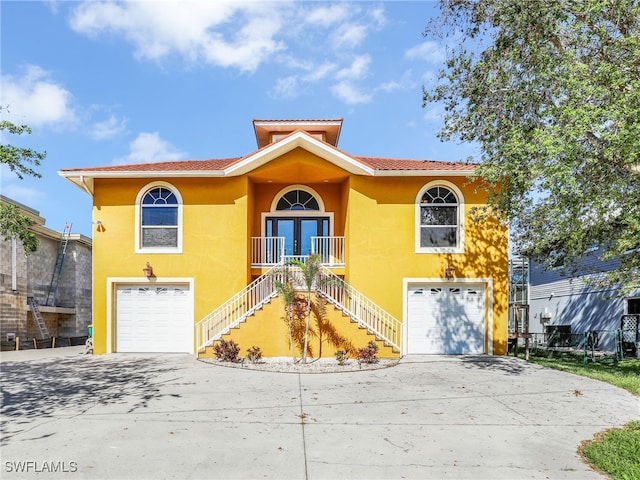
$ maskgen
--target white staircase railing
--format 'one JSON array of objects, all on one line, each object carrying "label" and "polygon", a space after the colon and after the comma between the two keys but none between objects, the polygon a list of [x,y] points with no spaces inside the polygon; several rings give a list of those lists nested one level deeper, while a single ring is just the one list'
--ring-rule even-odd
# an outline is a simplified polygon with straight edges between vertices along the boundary
[{"label": "white staircase railing", "polygon": [[283,278],[284,273],[280,264],[266,272],[205,317],[195,325],[197,352],[210,345],[234,328],[277,295],[275,286],[277,281]]},{"label": "white staircase railing", "polygon": [[321,296],[347,314],[362,327],[367,329],[370,333],[374,334],[392,347],[400,351],[402,326],[401,322],[328,269],[323,268],[324,278],[316,287]]},{"label": "white staircase railing", "polygon": [[[276,282],[285,282],[287,278],[295,278],[295,270],[300,268],[282,263],[273,267],[204,318],[195,325],[197,351],[200,351],[213,343],[234,328],[277,295]],[[366,329],[390,346],[400,351],[401,335],[401,322],[325,267],[322,267],[322,278],[313,287],[319,295],[351,317],[361,327]]]}]

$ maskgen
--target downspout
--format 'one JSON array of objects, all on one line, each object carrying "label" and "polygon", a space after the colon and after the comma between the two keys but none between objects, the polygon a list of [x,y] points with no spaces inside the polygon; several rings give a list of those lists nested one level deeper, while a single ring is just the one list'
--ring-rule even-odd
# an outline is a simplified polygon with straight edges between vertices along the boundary
[{"label": "downspout", "polygon": [[15,238],[11,238],[11,279],[12,291],[17,294],[17,242]]},{"label": "downspout", "polygon": [[90,189],[85,181],[85,179],[84,175],[80,175],[79,179],[83,186],[85,191],[91,196],[93,196],[93,193]]}]

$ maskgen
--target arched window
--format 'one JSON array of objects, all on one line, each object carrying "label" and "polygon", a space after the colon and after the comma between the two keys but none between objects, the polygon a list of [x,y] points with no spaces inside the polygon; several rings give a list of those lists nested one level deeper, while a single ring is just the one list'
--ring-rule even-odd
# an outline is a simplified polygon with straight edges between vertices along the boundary
[{"label": "arched window", "polygon": [[461,194],[454,192],[453,188],[440,184],[430,184],[423,189],[418,197],[417,211],[418,217],[416,237],[416,243],[417,251],[428,252],[457,252],[461,250],[462,244]]},{"label": "arched window", "polygon": [[138,195],[138,205],[137,220],[139,237],[136,243],[139,250],[173,253],[181,249],[181,229],[182,203],[177,190],[167,184],[161,184],[148,187]]},{"label": "arched window", "polygon": [[319,211],[320,207],[318,202],[312,194],[304,190],[292,190],[284,194],[278,201],[276,205],[276,211],[285,211],[306,210]]}]

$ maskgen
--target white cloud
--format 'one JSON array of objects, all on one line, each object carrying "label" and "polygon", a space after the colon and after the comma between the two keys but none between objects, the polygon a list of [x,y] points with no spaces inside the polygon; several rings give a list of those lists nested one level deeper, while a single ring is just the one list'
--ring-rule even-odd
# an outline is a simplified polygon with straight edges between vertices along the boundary
[{"label": "white cloud", "polygon": [[331,90],[334,95],[349,105],[364,104],[369,103],[373,100],[373,95],[361,92],[349,81],[341,81],[331,87]]},{"label": "white cloud", "polygon": [[124,157],[121,157],[114,160],[113,164],[129,164],[150,163],[166,161],[173,161],[185,158],[185,153],[179,150],[174,146],[159,136],[158,132],[149,133],[147,132],[141,132],[129,145],[129,154]]},{"label": "white cloud", "polygon": [[446,59],[446,50],[444,46],[434,41],[425,41],[405,51],[405,57],[410,60],[422,60],[434,64],[442,64]]},{"label": "white cloud", "polygon": [[343,48],[353,48],[359,46],[363,42],[367,35],[367,28],[363,25],[351,23],[349,24],[342,24],[336,29],[332,36],[332,45],[337,50]]},{"label": "white cloud", "polygon": [[348,19],[351,14],[351,9],[349,5],[345,3],[334,3],[330,5],[324,5],[319,7],[315,7],[310,11],[305,13],[304,17],[305,23],[320,26],[325,28]]},{"label": "white cloud", "polygon": [[387,20],[385,14],[384,5],[378,5],[373,7],[373,8],[369,10],[368,15],[373,19],[375,27],[382,28],[387,24]]},{"label": "white cloud", "polygon": [[58,127],[72,125],[76,120],[76,115],[71,105],[72,99],[72,94],[59,84],[52,80],[49,73],[40,67],[33,65],[27,65],[22,76],[3,75],[1,79],[2,105],[8,109],[3,111],[3,117],[15,123],[26,124],[32,127],[49,125]]},{"label": "white cloud", "polygon": [[160,60],[172,54],[179,54],[192,63],[204,61],[217,66],[237,68],[242,71],[253,72],[263,62],[286,47],[274,38],[281,28],[281,21],[278,8],[266,2],[240,2],[230,0],[210,2],[201,1],[188,3],[171,1],[155,2],[85,2],[75,9],[70,19],[70,25],[76,31],[92,37],[105,32],[122,36],[134,45],[136,57]]},{"label": "white cloud", "polygon": [[119,119],[112,114],[109,118],[101,122],[95,123],[91,128],[89,133],[92,138],[98,140],[104,140],[113,138],[125,132],[126,128],[126,119]]},{"label": "white cloud", "polygon": [[314,83],[322,80],[328,77],[337,68],[336,64],[327,62],[317,66],[314,66],[304,77],[305,81]]},{"label": "white cloud", "polygon": [[391,92],[403,89],[403,85],[399,82],[392,80],[391,81],[385,82],[379,85],[379,86],[375,89],[380,91]]},{"label": "white cloud", "polygon": [[371,61],[371,57],[368,54],[355,57],[351,65],[338,71],[335,78],[339,80],[346,79],[359,79],[364,77],[367,75]]},{"label": "white cloud", "polygon": [[413,77],[413,72],[411,69],[404,71],[400,79],[398,80],[391,80],[383,83],[379,85],[375,90],[378,91],[391,92],[401,90],[408,90],[416,88],[416,81]]},{"label": "white cloud", "polygon": [[276,98],[286,99],[290,99],[297,98],[300,92],[300,84],[298,76],[290,76],[278,79],[271,95]]}]

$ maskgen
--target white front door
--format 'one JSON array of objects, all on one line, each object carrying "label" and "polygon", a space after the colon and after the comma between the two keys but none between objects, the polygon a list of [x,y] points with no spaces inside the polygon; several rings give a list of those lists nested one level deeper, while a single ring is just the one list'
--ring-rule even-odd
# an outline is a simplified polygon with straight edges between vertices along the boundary
[{"label": "white front door", "polygon": [[115,324],[116,352],[178,352],[193,353],[193,335],[194,325],[191,313],[193,297],[188,285],[182,284],[143,284],[139,285],[117,285],[116,290],[116,319]]},{"label": "white front door", "polygon": [[485,291],[482,285],[426,284],[424,285],[413,285],[408,289],[407,354],[484,354],[485,322]]}]

